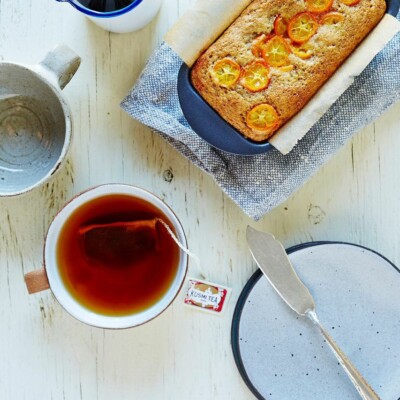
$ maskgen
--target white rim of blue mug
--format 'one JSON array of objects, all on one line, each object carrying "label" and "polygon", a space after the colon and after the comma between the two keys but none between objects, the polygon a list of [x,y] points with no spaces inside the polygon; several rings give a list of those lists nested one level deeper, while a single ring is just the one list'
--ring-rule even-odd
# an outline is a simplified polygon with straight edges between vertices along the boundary
[{"label": "white rim of blue mug", "polygon": [[105,18],[116,17],[124,14],[134,9],[141,4],[145,0],[135,0],[129,5],[124,8],[115,11],[109,12],[97,12],[85,7],[77,0],[55,0],[61,2],[66,2],[70,4],[74,7],[79,11],[87,15],[92,17]]}]

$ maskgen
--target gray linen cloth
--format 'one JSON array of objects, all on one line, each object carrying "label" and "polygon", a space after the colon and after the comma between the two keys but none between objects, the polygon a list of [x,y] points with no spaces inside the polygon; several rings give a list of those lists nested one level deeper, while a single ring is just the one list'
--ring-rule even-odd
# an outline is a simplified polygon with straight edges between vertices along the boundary
[{"label": "gray linen cloth", "polygon": [[334,103],[328,111],[288,155],[283,155],[274,149],[263,155],[251,156],[243,156],[233,155],[213,148],[192,131],[180,108],[177,90],[177,77],[182,61],[165,42],[155,51],[134,87],[120,105],[131,116],[156,131],[181,153],[204,171],[213,176],[218,185],[253,219],[258,220],[272,209],[284,201],[309,178],[354,134],[381,115],[400,98],[400,34],[397,34],[391,41],[374,59],[348,90]]}]

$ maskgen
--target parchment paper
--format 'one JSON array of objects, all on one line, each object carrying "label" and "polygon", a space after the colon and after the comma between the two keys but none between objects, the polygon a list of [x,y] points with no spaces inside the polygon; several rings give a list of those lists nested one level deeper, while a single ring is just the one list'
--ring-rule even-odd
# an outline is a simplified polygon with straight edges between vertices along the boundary
[{"label": "parchment paper", "polygon": [[165,41],[181,58],[190,68],[193,65],[201,53],[211,45],[253,0],[198,0],[193,7],[180,18],[167,33],[165,37]]},{"label": "parchment paper", "polygon": [[[371,61],[400,29],[400,22],[395,18],[386,14],[383,19],[336,72],[314,96],[306,106],[277,132],[269,141],[273,146],[283,154],[288,154],[298,142],[352,83],[355,77],[359,75]],[[189,67],[193,65],[202,52],[210,46],[253,0],[198,0],[193,8],[183,15],[166,35],[165,40],[169,45]]]}]

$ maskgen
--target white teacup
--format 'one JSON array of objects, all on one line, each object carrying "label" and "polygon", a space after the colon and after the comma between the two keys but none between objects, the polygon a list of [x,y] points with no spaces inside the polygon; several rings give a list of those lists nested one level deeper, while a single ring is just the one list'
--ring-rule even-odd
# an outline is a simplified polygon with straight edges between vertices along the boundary
[{"label": "white teacup", "polygon": [[50,288],[56,298],[66,311],[80,321],[92,326],[101,328],[118,329],[134,327],[145,323],[153,319],[164,311],[176,297],[182,287],[187,272],[188,256],[180,249],[177,271],[171,285],[162,297],[154,304],[143,311],[121,316],[113,316],[97,313],[84,306],[73,297],[66,287],[61,276],[57,260],[56,250],[61,231],[71,214],[81,206],[97,198],[112,195],[127,195],[147,201],[163,213],[172,224],[176,233],[176,237],[183,246],[187,247],[185,235],[181,224],[172,210],[160,199],[151,193],[137,187],[120,184],[106,184],[88,190],[73,198],[56,216],[51,224],[45,241],[44,252],[43,268],[24,275],[29,294],[45,290]]},{"label": "white teacup", "polygon": [[70,109],[63,97],[61,91],[69,82],[77,70],[80,64],[80,58],[72,50],[65,46],[58,46],[46,55],[43,61],[36,65],[25,65],[7,62],[0,62],[0,196],[13,196],[25,193],[46,182],[57,172],[65,159],[71,142],[72,130],[72,121]]}]

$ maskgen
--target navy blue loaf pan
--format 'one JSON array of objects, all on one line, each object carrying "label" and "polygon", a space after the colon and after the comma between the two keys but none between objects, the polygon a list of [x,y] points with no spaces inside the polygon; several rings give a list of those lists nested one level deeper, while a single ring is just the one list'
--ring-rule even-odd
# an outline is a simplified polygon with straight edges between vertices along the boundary
[{"label": "navy blue loaf pan", "polygon": [[[267,142],[255,142],[246,138],[222,118],[219,115],[198,93],[191,83],[190,74],[190,68],[185,64],[183,64],[178,75],[178,92],[180,104],[184,115],[193,130],[202,138],[211,145],[216,148],[230,153],[242,155],[254,155],[266,153],[274,147]],[[400,4],[400,0],[387,0],[387,13],[394,16],[398,15]]]}]

